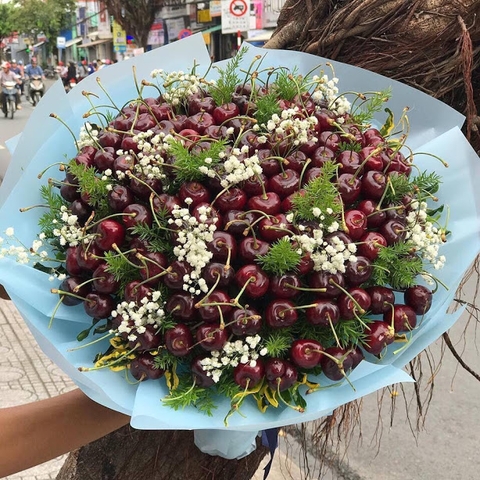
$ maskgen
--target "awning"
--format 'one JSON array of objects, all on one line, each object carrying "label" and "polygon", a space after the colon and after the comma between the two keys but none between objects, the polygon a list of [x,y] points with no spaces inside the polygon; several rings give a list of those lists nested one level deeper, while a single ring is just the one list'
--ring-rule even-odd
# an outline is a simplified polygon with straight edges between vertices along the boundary
[{"label": "awning", "polygon": [[45,41],[41,41],[43,42],[40,42],[36,44],[33,45],[33,48],[37,48],[41,46],[45,43]]},{"label": "awning", "polygon": [[83,43],[79,45],[79,48],[85,48],[92,47],[96,45],[105,43],[110,42],[112,42],[112,39],[100,39],[102,40],[92,41],[94,42]]},{"label": "awning", "polygon": [[81,37],[77,37],[74,39],[70,40],[65,43],[65,48],[71,47],[72,46],[82,41],[84,39]]},{"label": "awning", "polygon": [[248,38],[245,40],[248,42],[267,42],[271,37],[273,33],[273,30],[256,30],[252,31],[248,31]]},{"label": "awning", "polygon": [[221,30],[222,26],[220,25],[216,25],[204,30],[195,33],[201,33],[203,34],[210,33]]}]

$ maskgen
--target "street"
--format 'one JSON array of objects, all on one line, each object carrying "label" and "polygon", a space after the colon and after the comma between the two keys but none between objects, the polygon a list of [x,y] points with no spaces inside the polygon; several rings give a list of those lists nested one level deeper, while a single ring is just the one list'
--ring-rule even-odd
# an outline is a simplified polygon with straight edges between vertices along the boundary
[{"label": "street", "polygon": [[[480,415],[480,382],[461,368],[448,349],[443,352],[442,342],[438,341],[431,348],[432,357],[437,363],[443,354],[442,367],[432,381],[435,386],[423,429],[415,436],[416,409],[413,384],[405,385],[405,397],[397,384],[397,411],[392,421],[388,398],[384,399],[382,411],[379,416],[377,393],[364,398],[361,419],[361,428],[352,438],[346,455],[336,456],[325,479],[362,480],[472,480],[480,478],[478,454]],[[39,351],[11,302],[0,300],[0,407],[57,394],[71,387],[69,380]],[[269,480],[280,480],[284,478],[302,479],[296,464],[301,464],[303,455],[289,435],[282,437]],[[468,365],[480,373],[480,361],[475,339],[477,320],[472,319],[466,331],[464,345],[462,334],[467,324],[467,315],[464,314],[451,331],[452,341]],[[22,98],[23,110],[17,111],[14,120],[0,118],[0,179],[3,178],[10,156],[4,142],[21,131],[34,108]],[[8,480],[42,480],[54,478],[62,462],[57,460],[24,473],[8,477]],[[465,288],[465,298],[473,302],[478,274],[474,274]],[[428,363],[425,357],[421,397],[425,398],[429,374]],[[404,402],[408,402],[409,420],[405,412]],[[289,466],[284,465],[288,456],[294,463]],[[261,480],[263,474],[260,470],[254,479]],[[287,441],[292,444],[287,455]]]}]

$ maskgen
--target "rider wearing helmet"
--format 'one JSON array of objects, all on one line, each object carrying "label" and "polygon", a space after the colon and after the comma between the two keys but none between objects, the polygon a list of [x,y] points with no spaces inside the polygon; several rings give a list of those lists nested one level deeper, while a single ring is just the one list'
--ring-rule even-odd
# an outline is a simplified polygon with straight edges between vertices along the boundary
[{"label": "rider wearing helmet", "polygon": [[20,82],[18,86],[19,89],[21,94],[25,93],[24,92],[24,73],[23,62],[21,61],[17,62],[14,58],[11,61],[11,70],[15,72],[19,77],[20,78]]},{"label": "rider wearing helmet", "polygon": [[[36,57],[32,57],[31,62],[25,69],[25,76],[28,77],[37,76],[41,76],[42,81],[46,80],[45,79],[44,73],[42,68],[38,65]],[[28,93],[31,98],[31,91],[30,88]],[[42,89],[41,93],[42,97],[44,92]]]},{"label": "rider wearing helmet", "polygon": [[[6,82],[13,82],[20,83],[20,79],[16,73],[11,69],[11,64],[5,61],[2,65],[2,69],[0,73],[0,87]],[[17,110],[21,110],[20,99],[20,91],[17,89],[15,99],[16,97],[16,106]],[[6,110],[5,99],[3,92],[0,92],[0,103],[4,111]]]}]

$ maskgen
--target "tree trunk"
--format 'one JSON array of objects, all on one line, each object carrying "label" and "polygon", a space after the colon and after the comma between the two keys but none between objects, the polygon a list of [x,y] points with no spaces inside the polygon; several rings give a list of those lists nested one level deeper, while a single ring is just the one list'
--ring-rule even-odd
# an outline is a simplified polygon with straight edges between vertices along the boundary
[{"label": "tree trunk", "polygon": [[194,445],[194,431],[139,431],[127,426],[71,453],[68,457],[57,477],[57,480],[208,480],[244,480],[251,479],[268,450],[257,440],[257,450],[240,460],[229,460],[204,454]]}]

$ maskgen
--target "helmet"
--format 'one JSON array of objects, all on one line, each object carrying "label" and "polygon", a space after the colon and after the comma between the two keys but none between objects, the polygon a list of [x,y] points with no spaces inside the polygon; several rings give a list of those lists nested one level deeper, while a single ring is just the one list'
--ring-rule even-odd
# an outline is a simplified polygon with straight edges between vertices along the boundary
[{"label": "helmet", "polygon": [[8,62],[4,62],[2,65],[2,68],[8,68],[8,70],[11,66],[12,65]]},{"label": "helmet", "polygon": [[19,65],[23,65],[23,61],[21,60],[19,60],[18,63]]},{"label": "helmet", "polygon": [[64,65],[63,61],[59,61],[58,64],[58,66],[64,66]]},{"label": "helmet", "polygon": [[11,62],[11,64],[17,64],[17,61],[14,59],[12,59]]}]

